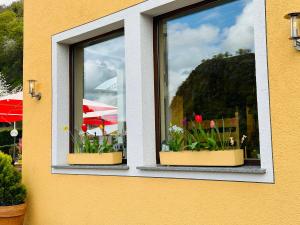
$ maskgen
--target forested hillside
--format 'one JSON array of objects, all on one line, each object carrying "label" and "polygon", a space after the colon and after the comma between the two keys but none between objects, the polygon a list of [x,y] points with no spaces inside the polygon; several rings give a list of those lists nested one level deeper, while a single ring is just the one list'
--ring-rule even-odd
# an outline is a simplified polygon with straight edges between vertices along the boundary
[{"label": "forested hillside", "polygon": [[220,54],[211,59],[204,61],[194,69],[178,89],[176,96],[182,96],[184,104],[184,111],[189,112],[200,113],[210,118],[220,118],[228,115],[233,115],[237,108],[241,111],[245,110],[246,106],[256,109],[256,93],[255,70],[255,54],[246,52],[240,55],[230,56]]},{"label": "forested hillside", "polygon": [[12,89],[22,84],[23,60],[23,4],[20,0],[20,2],[15,2],[8,6],[0,6],[0,72],[5,80],[9,84]]}]

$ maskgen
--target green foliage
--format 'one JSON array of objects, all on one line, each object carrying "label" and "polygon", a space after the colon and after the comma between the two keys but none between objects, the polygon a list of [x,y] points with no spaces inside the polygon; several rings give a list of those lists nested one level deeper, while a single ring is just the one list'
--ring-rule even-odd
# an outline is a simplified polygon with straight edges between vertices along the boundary
[{"label": "green foliage", "polygon": [[86,134],[82,135],[78,135],[77,138],[73,139],[75,147],[75,153],[105,153],[114,152],[113,143],[109,143],[108,137],[104,136],[103,135],[103,140],[101,144],[100,145],[99,140],[97,136],[93,136],[92,138]]},{"label": "green foliage", "polygon": [[230,133],[226,135],[225,136],[225,131],[224,120],[222,120],[223,122],[222,130],[223,130],[221,134],[215,122],[214,125],[209,131],[205,132],[205,131],[200,123],[194,126],[191,130],[191,131],[186,130],[187,136],[186,134],[185,140],[187,144],[185,148],[187,150],[199,150],[197,151],[204,150],[216,151],[221,150],[231,149],[233,148],[230,144]]},{"label": "green foliage", "polygon": [[[10,145],[14,143],[14,138],[10,136],[10,132],[12,128],[9,129],[0,131],[0,146]],[[17,140],[22,137],[22,129],[18,129],[18,135],[16,140]]]},{"label": "green foliage", "polygon": [[24,203],[26,198],[26,191],[25,187],[21,182],[21,175],[19,171],[12,165],[12,161],[11,157],[1,152],[0,153],[0,206],[5,206],[16,205]]},{"label": "green foliage", "polygon": [[12,88],[22,85],[23,61],[23,2],[14,2],[8,7],[4,8],[0,8],[0,71],[4,76],[6,81],[10,84]]},{"label": "green foliage", "polygon": [[183,137],[183,129],[175,125],[169,127],[169,135],[167,143],[168,147],[169,145],[169,150],[172,151],[178,151],[182,150],[184,138]]},{"label": "green foliage", "polygon": [[[10,129],[7,129],[0,131],[0,151],[1,151],[7,154],[10,154],[10,149],[13,148],[14,139],[15,138],[11,137],[10,132],[12,128],[8,128]],[[16,145],[18,141],[22,136],[22,129],[18,129],[18,135],[16,139]]]},{"label": "green foliage", "polygon": [[185,138],[186,144],[185,149],[188,150],[197,150],[199,151],[201,149],[208,148],[207,145],[207,139],[208,139],[205,132],[200,123],[196,123],[196,124],[197,125],[193,124],[193,128],[190,131],[186,130],[186,133]]},{"label": "green foliage", "polygon": [[[206,116],[206,118],[213,118],[218,119],[232,117],[236,111],[239,111],[241,117],[246,117],[244,110],[247,106],[252,108],[254,116],[256,113],[256,88],[255,65],[255,55],[247,50],[240,49],[238,55],[232,56],[224,54],[217,55],[210,59],[205,60],[201,63],[190,73],[188,77],[181,85],[175,95],[183,97],[184,107],[184,114],[187,119],[191,120],[193,117],[193,113],[198,113]],[[241,124],[239,125],[245,128],[247,124]]]},{"label": "green foliage", "polygon": [[102,153],[114,152],[114,150],[113,145],[109,143],[108,139],[109,138],[104,136],[103,138],[103,142],[102,143],[99,147],[99,152]]}]

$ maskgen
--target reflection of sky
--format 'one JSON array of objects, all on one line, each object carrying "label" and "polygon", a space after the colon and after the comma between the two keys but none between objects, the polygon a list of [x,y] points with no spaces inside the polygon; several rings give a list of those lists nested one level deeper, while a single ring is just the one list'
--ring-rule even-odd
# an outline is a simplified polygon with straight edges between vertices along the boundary
[{"label": "reflection of sky", "polygon": [[233,1],[235,2],[230,2],[220,7],[217,7],[211,8],[182,17],[181,18],[170,21],[170,23],[178,23],[188,24],[190,27],[195,28],[199,27],[203,24],[210,24],[214,26],[221,27],[226,27],[234,25],[236,20],[237,16],[241,14],[242,11],[245,6],[245,3],[250,1]]},{"label": "reflection of sky", "polygon": [[124,36],[120,36],[100,43],[89,46],[84,49],[84,98],[89,100],[96,101],[107,104],[117,106],[117,89],[122,92],[124,72],[125,67],[124,62]]},{"label": "reflection of sky", "polygon": [[84,48],[84,98],[93,101],[117,107],[118,111],[118,121],[124,121],[126,117],[125,112],[125,66],[124,59],[125,55],[124,42],[124,36],[120,36]]},{"label": "reflection of sky", "polygon": [[254,51],[254,30],[253,26],[254,8],[253,0],[235,0],[228,3],[221,5],[188,15],[172,19],[167,22],[167,30],[168,34],[167,38],[168,52],[169,95],[169,102],[171,102],[172,98],[176,93],[177,89],[188,76],[192,70],[200,64],[203,59],[208,59],[217,54],[228,52],[233,55],[240,49],[249,49]]}]

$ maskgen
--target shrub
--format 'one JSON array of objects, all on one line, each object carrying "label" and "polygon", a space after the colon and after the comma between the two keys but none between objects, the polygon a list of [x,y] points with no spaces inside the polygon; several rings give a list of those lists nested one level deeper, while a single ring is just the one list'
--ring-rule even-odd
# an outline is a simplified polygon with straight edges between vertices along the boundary
[{"label": "shrub", "polygon": [[21,182],[21,174],[12,164],[12,160],[10,156],[0,152],[0,206],[5,206],[16,205],[21,204],[25,202],[26,195],[26,191],[25,187]]}]

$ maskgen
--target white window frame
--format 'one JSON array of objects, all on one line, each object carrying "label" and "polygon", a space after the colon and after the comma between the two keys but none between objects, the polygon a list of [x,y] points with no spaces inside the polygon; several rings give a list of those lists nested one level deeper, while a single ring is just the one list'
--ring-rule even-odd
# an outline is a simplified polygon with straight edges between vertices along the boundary
[{"label": "white window frame", "polygon": [[[154,77],[153,46],[153,17],[199,2],[201,0],[149,0],[93,21],[59,33],[52,36],[52,174],[80,174],[153,177],[199,179],[255,182],[274,183],[270,114],[267,57],[265,13],[265,0],[254,0],[256,6],[255,27],[256,76],[260,143],[261,166],[258,173],[248,168],[227,169],[215,168],[193,168],[170,170],[160,170],[156,165],[155,122]],[[127,133],[127,167],[67,166],[67,155],[69,151],[69,134],[64,131],[64,127],[69,125],[69,45],[124,27],[125,48],[126,96]]]}]

